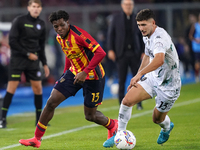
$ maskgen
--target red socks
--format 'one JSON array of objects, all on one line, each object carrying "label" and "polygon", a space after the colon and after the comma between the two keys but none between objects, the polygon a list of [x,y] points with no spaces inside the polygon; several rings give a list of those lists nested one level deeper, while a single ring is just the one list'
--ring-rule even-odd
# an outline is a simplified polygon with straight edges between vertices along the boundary
[{"label": "red socks", "polygon": [[41,140],[42,136],[44,135],[45,131],[47,128],[48,127],[44,125],[38,121],[35,132],[35,138],[36,136],[37,140]]},{"label": "red socks", "polygon": [[108,130],[112,129],[114,127],[115,123],[115,121],[114,120],[107,117],[108,118],[108,122],[105,126]]}]

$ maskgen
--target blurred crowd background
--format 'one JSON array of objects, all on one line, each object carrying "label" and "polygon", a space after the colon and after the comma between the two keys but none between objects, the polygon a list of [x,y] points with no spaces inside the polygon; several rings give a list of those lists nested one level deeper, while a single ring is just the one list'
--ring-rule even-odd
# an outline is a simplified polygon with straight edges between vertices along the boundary
[{"label": "blurred crowd background", "polygon": [[[55,80],[59,79],[64,67],[64,56],[55,38],[56,34],[52,28],[52,24],[47,20],[50,13],[61,9],[67,11],[70,15],[70,23],[78,26],[89,32],[100,44],[107,53],[106,40],[107,29],[113,13],[121,11],[121,5],[120,7],[121,0],[48,0],[42,0],[43,5],[43,9],[40,16],[46,23],[47,28],[46,41],[46,46],[45,50],[47,55],[47,62],[51,70],[51,74],[48,78],[43,80],[43,85],[54,85]],[[173,40],[176,45],[181,63],[181,77],[184,82],[194,82],[194,60],[192,54],[191,42],[189,39],[189,32],[191,25],[198,21],[198,16],[200,12],[200,0],[135,0],[135,5],[134,12],[137,13],[140,9],[149,8],[155,11],[157,24],[158,25],[166,29],[173,39]],[[0,0],[0,89],[5,89],[7,82],[7,76],[10,54],[10,50],[8,42],[9,30],[13,19],[18,15],[27,13],[27,0]],[[106,71],[107,82],[112,81],[117,75],[114,66],[109,66],[107,57],[102,61]],[[25,80],[22,78],[22,82],[24,86]]]}]

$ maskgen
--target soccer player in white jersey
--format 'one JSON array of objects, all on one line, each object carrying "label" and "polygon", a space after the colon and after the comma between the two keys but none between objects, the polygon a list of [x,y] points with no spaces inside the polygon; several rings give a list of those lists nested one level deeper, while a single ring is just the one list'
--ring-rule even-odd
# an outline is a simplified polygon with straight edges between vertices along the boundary
[{"label": "soccer player in white jersey", "polygon": [[[131,80],[127,90],[128,91],[124,98],[120,107],[118,119],[118,131],[122,130],[126,130],[127,124],[131,117],[132,107],[139,102],[148,99],[155,97],[155,102],[156,104],[153,111],[153,122],[161,127],[160,135],[157,140],[157,144],[162,144],[168,140],[170,133],[174,126],[167,114],[172,107],[174,103],[180,95],[181,83],[180,75],[179,70],[179,59],[174,45],[171,38],[168,34],[163,28],[159,27],[155,24],[155,16],[152,10],[148,9],[143,9],[137,14],[136,19],[139,28],[143,36],[143,40],[145,44],[145,54],[142,61],[138,72]],[[114,146],[114,136],[104,142],[103,147],[110,147]]]}]

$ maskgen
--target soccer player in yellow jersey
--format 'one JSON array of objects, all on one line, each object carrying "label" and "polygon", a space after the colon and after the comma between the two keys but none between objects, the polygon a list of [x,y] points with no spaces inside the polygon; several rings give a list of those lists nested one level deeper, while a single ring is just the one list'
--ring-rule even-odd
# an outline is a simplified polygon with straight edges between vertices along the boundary
[{"label": "soccer player in yellow jersey", "polygon": [[27,146],[31,146],[39,148],[41,144],[41,139],[44,134],[47,127],[48,122],[52,119],[55,109],[58,105],[69,97],[75,95],[81,88],[83,89],[84,103],[84,112],[86,120],[94,122],[107,128],[108,130],[108,139],[114,135],[117,129],[118,125],[118,121],[109,118],[104,116],[101,112],[97,110],[98,105],[100,105],[102,101],[105,81],[105,73],[103,68],[100,62],[104,58],[106,54],[99,44],[87,32],[80,28],[69,24],[69,16],[67,12],[61,10],[52,13],[49,17],[49,21],[52,23],[53,27],[58,34],[56,38],[60,44],[65,55],[66,55],[66,59],[64,73],[61,77],[56,83],[49,98],[45,107],[42,112],[35,131],[35,135],[33,138],[24,140],[22,138],[19,142],[23,145]]}]

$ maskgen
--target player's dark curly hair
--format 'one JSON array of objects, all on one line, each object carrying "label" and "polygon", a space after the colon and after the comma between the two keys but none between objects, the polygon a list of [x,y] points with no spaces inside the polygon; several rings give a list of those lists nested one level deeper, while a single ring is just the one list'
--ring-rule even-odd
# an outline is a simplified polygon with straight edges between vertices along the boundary
[{"label": "player's dark curly hair", "polygon": [[64,21],[70,20],[69,19],[69,14],[63,10],[60,10],[56,12],[52,12],[49,17],[49,20],[52,24],[54,20],[55,21],[56,21],[62,18],[64,19]]},{"label": "player's dark curly hair", "polygon": [[155,20],[155,15],[152,10],[148,9],[144,9],[140,11],[139,11],[136,16],[136,21],[142,21],[147,20],[151,18]]}]

